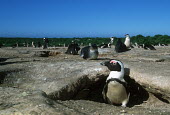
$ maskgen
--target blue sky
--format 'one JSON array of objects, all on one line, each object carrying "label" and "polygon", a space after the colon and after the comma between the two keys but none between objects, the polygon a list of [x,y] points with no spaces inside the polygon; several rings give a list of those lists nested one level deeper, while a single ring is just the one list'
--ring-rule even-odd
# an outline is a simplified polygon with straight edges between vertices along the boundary
[{"label": "blue sky", "polygon": [[109,37],[113,36],[118,37],[124,37],[124,35],[128,33],[132,36],[136,35],[141,34],[145,36],[149,35],[152,36],[156,34],[170,35],[170,6],[170,0],[0,0],[0,37]]}]

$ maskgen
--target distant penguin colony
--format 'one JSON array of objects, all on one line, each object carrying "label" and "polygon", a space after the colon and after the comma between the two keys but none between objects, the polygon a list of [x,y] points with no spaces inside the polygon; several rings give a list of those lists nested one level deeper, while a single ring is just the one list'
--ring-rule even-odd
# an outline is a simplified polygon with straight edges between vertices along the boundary
[{"label": "distant penguin colony", "polygon": [[91,46],[87,46],[81,49],[81,51],[80,56],[84,59],[97,59],[98,57],[99,52],[98,54],[98,48],[96,44],[92,44]]},{"label": "distant penguin colony", "polygon": [[112,60],[108,61],[101,63],[102,65],[107,66],[110,71],[111,71],[109,75],[106,80],[106,83],[104,87],[102,92],[103,98],[107,103],[115,105],[120,105],[124,107],[126,107],[128,102],[129,102],[129,98],[130,94],[127,87],[127,84],[124,79],[124,66],[122,62],[117,60]]},{"label": "distant penguin colony", "polygon": [[156,50],[156,49],[152,44],[148,43],[147,44],[145,43],[146,44],[141,44],[135,43],[135,45],[139,48],[144,48],[146,50]]},{"label": "distant penguin colony", "polygon": [[[99,54],[98,50],[98,47],[100,48],[111,48],[112,43],[113,45],[114,37],[112,37],[111,36],[110,41],[109,43],[104,43],[100,45],[97,47],[97,45],[95,44],[91,45],[90,43],[89,46],[87,46],[81,49],[80,55],[83,59],[97,59]],[[121,38],[119,38],[117,39],[117,43],[115,45],[115,51],[118,53],[125,52],[131,50],[131,48],[135,48],[131,45],[131,41],[130,36],[129,34],[124,35],[126,36],[125,39],[124,44],[121,40]],[[67,51],[64,53],[68,54],[72,54],[74,55],[78,54],[78,52],[80,49],[80,48],[77,43],[72,42],[68,47]],[[143,48],[145,49],[156,50],[154,47],[154,46],[146,44],[143,44]]]}]

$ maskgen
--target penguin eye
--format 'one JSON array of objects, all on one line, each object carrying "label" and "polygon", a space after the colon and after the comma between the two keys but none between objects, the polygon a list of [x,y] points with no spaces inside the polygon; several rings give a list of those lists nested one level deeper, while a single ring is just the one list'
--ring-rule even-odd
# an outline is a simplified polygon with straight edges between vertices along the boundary
[{"label": "penguin eye", "polygon": [[116,65],[116,63],[111,63],[114,65]]}]

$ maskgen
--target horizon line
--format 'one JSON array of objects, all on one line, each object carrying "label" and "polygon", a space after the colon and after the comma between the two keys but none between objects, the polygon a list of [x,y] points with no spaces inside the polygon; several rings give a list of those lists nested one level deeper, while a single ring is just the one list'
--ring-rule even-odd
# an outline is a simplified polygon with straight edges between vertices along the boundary
[{"label": "horizon line", "polygon": [[[40,37],[20,37],[22,36],[18,37],[20,36],[15,37],[11,37],[3,36],[4,37],[0,36],[0,38],[109,38],[113,37],[118,38],[123,38],[123,36],[117,36],[119,37],[114,36],[106,37],[100,37],[102,36],[98,37],[100,36],[93,37],[95,36],[91,37],[93,36],[89,37],[91,36],[81,37],[46,37],[48,36]],[[147,35],[145,36],[141,34],[136,34],[138,35],[134,35],[130,37],[141,35],[145,37],[149,36],[152,37],[157,35],[166,36],[164,35],[170,36],[170,35],[164,34],[159,34],[151,35]]]}]

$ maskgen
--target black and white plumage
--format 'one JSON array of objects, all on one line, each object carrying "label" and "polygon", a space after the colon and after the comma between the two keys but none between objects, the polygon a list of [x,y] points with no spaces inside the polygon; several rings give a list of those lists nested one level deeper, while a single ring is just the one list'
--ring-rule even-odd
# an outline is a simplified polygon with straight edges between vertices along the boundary
[{"label": "black and white plumage", "polygon": [[129,50],[123,42],[122,44],[122,42],[119,38],[115,46],[115,51],[118,53],[124,52]]},{"label": "black and white plumage", "polygon": [[135,43],[138,48],[144,48],[145,50],[149,50],[147,49],[152,50],[156,50],[156,49],[153,45],[149,43],[141,44]]},{"label": "black and white plumage", "polygon": [[111,48],[112,43],[113,45],[114,37],[112,37],[111,36],[110,41],[109,43],[103,43],[100,45],[98,46],[101,48]]},{"label": "black and white plumage", "polygon": [[81,51],[80,56],[85,59],[97,59],[98,57],[99,52],[98,54],[98,48],[96,44],[92,44],[91,46],[87,46],[81,49]]},{"label": "black and white plumage", "polygon": [[98,46],[101,48],[109,48],[110,46],[110,44],[102,43],[102,44]]},{"label": "black and white plumage", "polygon": [[48,38],[43,38],[44,43],[43,48],[43,49],[47,49],[48,47],[49,42]]},{"label": "black and white plumage", "polygon": [[129,98],[130,94],[128,90],[126,81],[124,79],[124,66],[122,62],[117,60],[109,60],[111,61],[107,61],[103,63],[101,63],[102,65],[107,66],[110,71],[111,71],[109,75],[106,80],[106,83],[104,87],[102,92],[103,98],[107,103],[115,105],[123,105],[121,106],[126,107],[127,103],[129,102]]},{"label": "black and white plumage", "polygon": [[142,48],[152,50],[156,50],[154,46],[150,44],[144,44],[144,47]]},{"label": "black and white plumage", "polygon": [[79,50],[80,50],[80,48],[78,44],[73,41],[72,42],[68,47],[67,51],[64,53],[68,54],[77,55]]},{"label": "black and white plumage", "polygon": [[131,43],[129,34],[124,35],[126,36],[124,44],[125,44],[127,48],[130,48],[131,47]]}]

